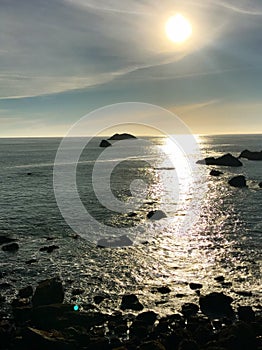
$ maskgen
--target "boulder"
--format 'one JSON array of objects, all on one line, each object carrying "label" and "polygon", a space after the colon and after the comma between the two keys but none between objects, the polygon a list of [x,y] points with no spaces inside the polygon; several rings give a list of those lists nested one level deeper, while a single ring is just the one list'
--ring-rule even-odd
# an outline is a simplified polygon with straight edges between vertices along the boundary
[{"label": "boulder", "polygon": [[223,283],[225,279],[225,277],[221,275],[220,275],[216,277],[215,276],[214,280],[220,283]]},{"label": "boulder", "polygon": [[147,325],[150,326],[154,325],[154,324],[156,320],[158,315],[153,311],[148,311],[138,314],[138,316],[136,318],[137,321],[143,322]]},{"label": "boulder", "polygon": [[260,182],[259,185],[260,188],[262,188],[262,182]]},{"label": "boulder", "polygon": [[7,245],[4,245],[2,248],[3,251],[11,252],[15,252],[19,249],[19,245],[16,243],[11,243]]},{"label": "boulder", "polygon": [[251,306],[239,306],[237,310],[238,314],[239,320],[246,322],[251,322],[255,321],[255,313],[252,308]]},{"label": "boulder", "polygon": [[32,299],[33,306],[35,307],[37,306],[53,304],[62,303],[64,299],[64,289],[62,283],[59,278],[51,278],[40,282],[36,289]]},{"label": "boulder", "polygon": [[241,161],[237,158],[232,155],[232,154],[229,153],[217,158],[211,157],[206,158],[202,160],[198,160],[197,163],[197,164],[214,165],[227,166],[238,167],[243,165]]},{"label": "boulder", "polygon": [[231,297],[225,295],[221,292],[222,293],[215,292],[213,292],[205,296],[201,296],[199,300],[200,309],[205,315],[210,316],[213,318],[217,318],[225,316],[232,316],[233,312],[233,308],[232,310],[231,304],[233,300]]},{"label": "boulder", "polygon": [[198,283],[190,283],[189,285],[190,289],[195,290],[200,289],[204,286],[202,284]]},{"label": "boulder", "polygon": [[136,137],[130,134],[126,133],[119,134],[117,133],[115,134],[109,138],[107,139],[110,140],[119,140],[132,139],[136,139]]},{"label": "boulder", "polygon": [[118,237],[104,238],[98,240],[97,244],[97,248],[116,248],[121,247],[132,246],[133,244],[133,243],[128,236],[124,235]]},{"label": "boulder", "polygon": [[21,298],[28,298],[32,296],[33,294],[33,290],[32,286],[28,286],[19,290],[18,295]]},{"label": "boulder", "polygon": [[154,210],[150,211],[147,215],[147,218],[151,220],[161,220],[159,219],[165,218],[167,217],[165,213],[161,210]]},{"label": "boulder", "polygon": [[229,180],[228,183],[230,186],[238,188],[242,188],[247,187],[245,176],[241,175],[237,176],[236,176]]},{"label": "boulder", "polygon": [[209,174],[212,176],[216,176],[217,177],[223,174],[223,172],[216,170],[212,169]]},{"label": "boulder", "polygon": [[104,148],[112,146],[111,143],[106,140],[102,140],[100,143],[99,147],[103,147]]},{"label": "boulder", "polygon": [[258,152],[254,152],[247,150],[243,150],[245,151],[242,151],[239,157],[240,158],[244,158],[246,159],[255,161],[262,160],[262,151]]},{"label": "boulder", "polygon": [[195,315],[196,315],[199,310],[199,309],[198,305],[197,305],[193,303],[186,303],[182,305],[182,313],[185,317],[189,317]]},{"label": "boulder", "polygon": [[128,310],[128,309],[136,311],[141,311],[143,308],[143,306],[139,301],[136,295],[134,294],[127,294],[122,297],[122,301],[120,307],[120,309],[124,311],[124,310]]},{"label": "boulder", "polygon": [[167,286],[161,286],[163,287],[159,287],[158,286],[157,291],[162,294],[167,294],[171,292],[171,289]]},{"label": "boulder", "polygon": [[55,245],[50,245],[52,246],[45,246],[39,249],[39,251],[43,251],[48,253],[52,253],[54,250],[59,249],[59,246]]}]

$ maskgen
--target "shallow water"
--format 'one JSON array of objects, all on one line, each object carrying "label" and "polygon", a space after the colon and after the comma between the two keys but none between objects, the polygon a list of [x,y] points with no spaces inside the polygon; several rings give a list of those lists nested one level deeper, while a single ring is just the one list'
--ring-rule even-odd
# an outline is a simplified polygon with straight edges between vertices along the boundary
[{"label": "shallow water", "polygon": [[[0,173],[1,189],[0,232],[18,238],[20,249],[14,254],[0,252],[1,270],[7,274],[0,282],[10,285],[1,285],[2,293],[9,299],[13,298],[17,289],[54,275],[60,275],[67,286],[67,300],[71,300],[71,288],[82,288],[86,290],[76,302],[81,305],[91,301],[95,294],[109,296],[99,307],[114,310],[119,306],[121,295],[127,292],[136,292],[144,305],[161,313],[176,312],[185,301],[197,301],[198,297],[187,285],[191,282],[199,282],[203,284],[202,294],[212,291],[222,291],[234,297],[236,303],[259,306],[260,301],[261,277],[262,190],[257,186],[262,179],[262,162],[242,161],[245,166],[238,168],[222,168],[224,174],[218,178],[208,176],[210,168],[199,164],[198,170],[202,180],[188,184],[183,176],[178,179],[174,166],[163,166],[164,154],[172,155],[173,151],[165,138],[148,138],[152,145],[143,149],[143,157],[126,160],[124,150],[114,156],[115,167],[111,179],[111,190],[119,200],[127,200],[130,196],[130,183],[135,179],[141,178],[148,182],[148,192],[136,212],[138,217],[130,218],[125,214],[116,213],[105,208],[98,202],[92,187],[92,171],[96,160],[102,150],[98,147],[100,139],[94,138],[82,154],[77,170],[77,183],[80,196],[87,210],[102,224],[117,228],[124,227],[137,238],[133,246],[119,249],[98,249],[85,238],[74,239],[73,231],[64,220],[57,206],[53,190],[53,164],[60,139],[0,139]],[[197,137],[204,156],[218,156],[228,152],[237,156],[243,149],[262,150],[261,135],[224,135]],[[248,180],[249,189],[232,189],[227,183],[228,179],[237,174],[244,174]],[[154,222],[146,221],[146,212],[163,206],[169,218]],[[192,210],[197,210],[201,207],[200,216],[192,227],[183,230],[182,223]],[[39,252],[39,247],[56,243],[61,248],[50,254]],[[203,199],[193,203],[193,194],[206,184],[208,189]],[[154,287],[168,285],[173,292],[164,296],[154,292]],[[225,276],[225,281],[233,284],[222,286],[213,279],[219,275]],[[90,224],[83,234],[86,238],[92,237],[98,232],[93,232]],[[245,297],[238,295],[238,291],[251,291],[253,296]],[[37,262],[30,265],[24,263],[31,258],[37,258]],[[105,180],[105,174],[101,172],[101,186]],[[174,190],[179,184],[180,198]],[[54,241],[47,241],[45,237],[53,237]],[[144,230],[137,230],[139,224]],[[74,212],[76,222],[79,217]]]}]

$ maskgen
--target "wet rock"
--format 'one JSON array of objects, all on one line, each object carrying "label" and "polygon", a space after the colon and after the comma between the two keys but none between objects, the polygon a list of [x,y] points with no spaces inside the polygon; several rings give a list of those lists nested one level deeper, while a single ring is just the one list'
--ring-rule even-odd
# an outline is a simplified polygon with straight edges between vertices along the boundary
[{"label": "wet rock", "polygon": [[38,285],[33,296],[32,301],[34,307],[42,305],[47,305],[51,304],[62,303],[64,298],[64,289],[61,281],[57,278],[52,278],[43,281]]},{"label": "wet rock", "polygon": [[214,280],[220,283],[224,282],[225,278],[225,277],[221,275],[216,277],[215,276]]},{"label": "wet rock", "polygon": [[28,172],[27,175],[30,176],[32,175],[32,172]]},{"label": "wet rock", "polygon": [[147,342],[146,342],[141,345],[140,345],[138,349],[143,350],[166,350],[165,346],[158,341],[149,341]]},{"label": "wet rock", "polygon": [[262,182],[260,182],[259,185],[260,188],[262,188]]},{"label": "wet rock", "polygon": [[204,314],[213,318],[218,318],[224,316],[232,316],[233,312],[231,305],[231,304],[233,300],[232,298],[223,294],[223,293],[214,292],[205,296],[201,296],[199,300],[200,308],[201,310]]},{"label": "wet rock", "polygon": [[122,300],[120,308],[121,310],[125,310],[130,309],[136,311],[141,311],[143,308],[143,306],[139,301],[136,295],[134,294],[127,294],[129,295],[124,295],[122,298]]},{"label": "wet rock", "polygon": [[0,245],[10,243],[15,241],[15,239],[5,236],[1,235],[0,238]]},{"label": "wet rock", "polygon": [[94,303],[98,305],[106,298],[104,296],[96,295],[98,296],[94,296]]},{"label": "wet rock", "polygon": [[190,289],[195,290],[200,289],[204,286],[202,284],[198,283],[190,283],[189,285]]},{"label": "wet rock", "polygon": [[197,342],[198,344],[203,346],[204,345],[210,341],[214,338],[213,333],[212,327],[207,325],[201,325],[197,327],[194,333],[194,338]]},{"label": "wet rock", "polygon": [[248,150],[244,150],[244,152],[243,150],[239,156],[239,158],[246,158],[246,159],[255,161],[262,160],[262,151],[258,152],[253,152]]},{"label": "wet rock", "polygon": [[37,262],[37,259],[33,258],[24,262],[29,265]]},{"label": "wet rock", "polygon": [[106,140],[102,140],[100,143],[99,147],[103,147],[104,148],[112,146],[111,143]]},{"label": "wet rock", "polygon": [[148,329],[147,325],[143,322],[139,321],[134,321],[130,327],[129,329],[129,333],[131,338],[135,337],[141,339],[143,339],[147,337]]},{"label": "wet rock", "polygon": [[19,245],[16,243],[11,243],[7,245],[4,245],[2,248],[3,251],[10,252],[15,252],[19,249]]},{"label": "wet rock", "polygon": [[133,218],[131,217],[136,217],[137,215],[137,213],[131,212],[133,213],[128,213],[128,217]]},{"label": "wet rock", "polygon": [[228,184],[233,187],[240,188],[248,187],[247,186],[245,176],[241,175],[234,177],[228,181]]},{"label": "wet rock", "polygon": [[239,320],[246,322],[251,322],[255,321],[255,313],[252,308],[251,306],[239,306],[237,310],[238,314]]},{"label": "wet rock", "polygon": [[157,293],[158,292],[162,294],[167,294],[171,292],[171,289],[167,286],[161,286],[163,287],[158,287],[157,289]]},{"label": "wet rock", "polygon": [[202,160],[197,161],[198,164],[213,165],[227,166],[238,167],[243,165],[241,161],[239,161],[239,159],[233,156],[233,155],[229,153],[217,158],[211,157],[206,158]]},{"label": "wet rock", "polygon": [[198,305],[197,305],[193,303],[186,303],[182,305],[182,313],[185,317],[189,317],[195,315],[196,315],[199,310],[199,309]]},{"label": "wet rock", "polygon": [[161,210],[154,210],[150,211],[147,215],[147,218],[151,220],[161,220],[159,219],[165,218],[167,217],[165,213]]},{"label": "wet rock", "polygon": [[32,286],[28,286],[19,290],[18,295],[21,298],[28,298],[32,296],[33,294],[33,290]]},{"label": "wet rock", "polygon": [[212,176],[216,176],[217,177],[223,174],[223,172],[216,170],[212,169],[209,174]]},{"label": "wet rock", "polygon": [[59,246],[55,245],[50,245],[52,246],[45,246],[39,249],[39,251],[50,253],[51,253],[55,250],[59,249]]},{"label": "wet rock", "polygon": [[145,311],[147,312],[140,313],[136,318],[137,321],[139,321],[143,322],[148,325],[150,325],[152,326],[155,322],[157,318],[157,314],[153,311]]},{"label": "wet rock", "polygon": [[132,139],[136,139],[136,137],[135,136],[131,134],[125,133],[119,134],[117,133],[115,134],[109,138],[107,139],[110,140],[119,140]]},{"label": "wet rock", "polygon": [[132,246],[133,244],[132,240],[127,236],[125,235],[123,235],[118,237],[104,238],[98,240],[97,244],[97,248],[117,248],[121,247]]}]

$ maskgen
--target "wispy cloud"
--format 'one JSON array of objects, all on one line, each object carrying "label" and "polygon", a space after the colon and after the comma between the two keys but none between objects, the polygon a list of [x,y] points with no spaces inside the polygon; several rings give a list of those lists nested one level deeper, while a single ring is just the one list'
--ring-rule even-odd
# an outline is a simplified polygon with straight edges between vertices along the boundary
[{"label": "wispy cloud", "polygon": [[218,1],[214,1],[214,2],[216,5],[224,7],[224,8],[240,14],[247,15],[258,16],[262,16],[262,9],[253,9],[253,2],[248,2],[250,7],[250,5],[252,3],[251,8],[247,8],[240,6],[239,5],[239,1],[237,2],[238,6],[233,3],[229,2]]}]

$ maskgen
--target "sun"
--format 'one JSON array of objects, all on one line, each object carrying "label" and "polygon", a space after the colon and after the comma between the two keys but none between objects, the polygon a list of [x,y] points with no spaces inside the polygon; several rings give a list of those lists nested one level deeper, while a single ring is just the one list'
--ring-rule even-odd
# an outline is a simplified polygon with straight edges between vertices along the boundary
[{"label": "sun", "polygon": [[175,43],[182,43],[189,39],[192,34],[192,28],[191,24],[184,16],[180,14],[176,14],[176,15],[169,18],[166,23],[165,27],[166,33],[168,38]]}]

